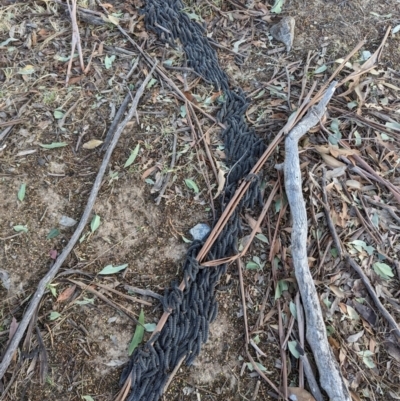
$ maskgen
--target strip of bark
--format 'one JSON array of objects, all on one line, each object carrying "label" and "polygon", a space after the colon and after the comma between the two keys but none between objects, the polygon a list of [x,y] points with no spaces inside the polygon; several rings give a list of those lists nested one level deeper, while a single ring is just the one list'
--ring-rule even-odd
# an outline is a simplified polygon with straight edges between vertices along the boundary
[{"label": "strip of bark", "polygon": [[311,348],[318,368],[321,385],[329,396],[332,401],[351,401],[351,396],[329,345],[326,334],[326,329],[319,300],[310,271],[307,258],[307,216],[305,204],[302,192],[302,188],[298,142],[303,135],[320,121],[335,90],[337,83],[332,82],[318,105],[312,107],[307,114],[289,133],[285,140],[285,148],[286,156],[284,165],[285,179],[285,187],[293,220],[292,243],[292,256],[297,280],[305,312],[307,328],[306,337]]}]

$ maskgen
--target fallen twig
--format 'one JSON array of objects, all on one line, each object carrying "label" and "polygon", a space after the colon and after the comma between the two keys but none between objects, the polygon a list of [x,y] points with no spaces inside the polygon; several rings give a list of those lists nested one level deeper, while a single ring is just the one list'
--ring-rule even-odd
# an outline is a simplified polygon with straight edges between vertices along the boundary
[{"label": "fallen twig", "polygon": [[75,48],[78,47],[78,55],[80,60],[81,68],[82,72],[85,72],[85,68],[83,60],[82,50],[80,40],[79,28],[77,24],[77,20],[76,16],[77,12],[77,0],[71,0],[72,6],[70,5],[69,0],[67,0],[67,3],[70,16],[72,25],[72,33],[71,54],[70,59],[68,65],[66,79],[66,85],[68,85],[69,80],[71,73],[72,65],[74,57]]},{"label": "fallen twig", "polygon": [[156,204],[159,205],[167,187],[173,170],[175,166],[176,156],[177,136],[176,132],[174,135],[173,146],[172,156],[170,166],[170,168],[165,178],[165,181],[159,193],[159,195],[156,199]]},{"label": "fallen twig", "polygon": [[345,258],[347,262],[358,274],[362,280],[369,294],[373,300],[375,304],[382,314],[383,316],[389,324],[394,333],[399,340],[400,338],[400,329],[396,322],[387,310],[380,301],[371,284],[368,278],[364,273],[361,268],[350,256],[346,254]]},{"label": "fallen twig", "polygon": [[331,351],[326,334],[326,329],[321,309],[320,303],[310,271],[307,258],[307,214],[302,191],[302,186],[298,142],[305,133],[319,122],[325,112],[328,103],[334,93],[337,84],[334,80],[330,85],[318,105],[312,107],[304,118],[289,133],[285,140],[285,150],[286,154],[284,163],[285,181],[285,188],[293,220],[292,243],[292,256],[296,277],[304,306],[307,326],[306,337],[313,352],[320,376],[320,382],[332,401],[350,401],[351,399],[348,388],[341,374],[340,369]]},{"label": "fallen twig", "polygon": [[31,319],[45,291],[46,287],[56,275],[59,269],[79,239],[84,228],[89,218],[107,167],[114,149],[124,128],[134,115],[143,92],[151,77],[156,66],[154,66],[137,91],[132,105],[127,116],[119,126],[104,157],[89,197],[88,201],[81,219],[78,226],[70,240],[55,262],[53,266],[41,280],[35,293],[15,333],[8,346],[0,365],[0,378],[1,380],[7,370],[13,355],[18,346]]}]

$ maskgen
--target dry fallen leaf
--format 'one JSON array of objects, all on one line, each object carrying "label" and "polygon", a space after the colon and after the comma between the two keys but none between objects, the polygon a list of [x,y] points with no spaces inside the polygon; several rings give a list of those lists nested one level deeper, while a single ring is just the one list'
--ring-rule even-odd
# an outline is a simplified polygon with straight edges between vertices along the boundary
[{"label": "dry fallen leaf", "polygon": [[16,319],[17,318],[13,317],[11,323],[10,322],[9,335],[9,339],[10,341],[13,337],[17,329],[19,324]]},{"label": "dry fallen leaf", "polygon": [[320,154],[326,165],[333,168],[345,167],[346,165],[335,158],[327,154],[321,153]]},{"label": "dry fallen leaf", "polygon": [[218,170],[218,187],[216,195],[214,197],[215,200],[221,193],[225,185],[226,178],[225,177],[225,173],[220,167],[220,163],[217,162]]},{"label": "dry fallen leaf", "polygon": [[315,401],[315,399],[309,392],[302,388],[298,387],[288,387],[288,393],[291,397],[292,396],[296,397],[297,401]]},{"label": "dry fallen leaf", "polygon": [[354,333],[356,334],[351,335],[347,338],[347,342],[350,343],[354,343],[358,341],[356,340],[359,340],[364,334],[364,330],[362,330],[358,333]]},{"label": "dry fallen leaf", "polygon": [[83,147],[85,149],[93,149],[99,146],[103,143],[103,141],[94,139],[93,139],[83,144],[82,148]]},{"label": "dry fallen leaf", "polygon": [[[247,222],[251,228],[252,229],[254,229],[257,225],[257,221],[248,214],[245,214],[245,218]],[[262,233],[261,229],[258,227],[256,231],[258,233]]]},{"label": "dry fallen leaf", "polygon": [[361,189],[362,186],[360,182],[356,180],[347,180],[346,182],[346,186],[350,188],[359,189]]},{"label": "dry fallen leaf", "polygon": [[66,301],[71,298],[71,297],[75,291],[76,287],[76,285],[74,285],[72,286],[67,288],[58,296],[57,301],[57,302],[61,302]]}]

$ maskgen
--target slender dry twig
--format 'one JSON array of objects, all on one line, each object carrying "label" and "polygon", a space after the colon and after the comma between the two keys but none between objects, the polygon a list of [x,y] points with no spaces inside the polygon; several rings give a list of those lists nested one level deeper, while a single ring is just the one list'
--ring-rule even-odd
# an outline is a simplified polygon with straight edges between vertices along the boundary
[{"label": "slender dry twig", "polygon": [[370,282],[368,278],[362,270],[360,266],[348,255],[344,255],[347,262],[358,274],[362,280],[368,292],[376,305],[385,319],[386,319],[397,338],[400,339],[400,329],[393,317],[390,314],[380,301]]},{"label": "slender dry twig", "polygon": [[[300,297],[300,293],[298,291],[295,297],[295,300],[297,315],[298,328],[300,345],[304,350],[304,312],[301,303]],[[299,387],[304,388],[304,369],[303,362],[304,361],[300,360],[299,365]]]},{"label": "slender dry twig", "polygon": [[176,156],[177,136],[176,132],[174,135],[172,155],[170,166],[170,168],[165,178],[165,181],[159,193],[159,195],[156,199],[156,204],[159,205],[167,187],[173,170],[175,166]]},{"label": "slender dry twig", "polygon": [[45,291],[46,287],[56,275],[59,269],[79,239],[84,228],[89,218],[104,176],[105,172],[113,151],[124,128],[134,115],[141,97],[154,71],[155,67],[153,68],[137,91],[133,103],[127,116],[119,126],[111,143],[105,155],[96,178],[83,214],[78,226],[70,240],[55,262],[53,266],[41,280],[33,297],[13,337],[10,342],[1,362],[0,367],[0,378],[1,380],[7,370],[13,355],[18,346],[31,319]]},{"label": "slender dry twig", "polygon": [[339,254],[342,254],[343,247],[335,229],[331,218],[330,217],[330,211],[328,205],[329,205],[328,200],[326,189],[326,171],[327,170],[323,169],[322,182],[322,189],[323,203],[322,203],[324,211],[326,218],[327,224],[336,246],[338,250]]},{"label": "slender dry twig", "polygon": [[371,198],[369,196],[363,195],[363,197],[367,202],[386,210],[399,224],[400,222],[400,217],[396,215],[396,214],[393,209],[393,208],[388,205],[384,204],[385,203],[375,201]]},{"label": "slender dry twig", "polygon": [[245,326],[245,330],[246,346],[248,345],[250,340],[248,327],[247,310],[245,298],[244,284],[243,277],[243,263],[240,257],[237,264],[239,277],[240,288],[242,303],[243,314],[243,318]]},{"label": "slender dry twig", "polygon": [[102,151],[105,151],[107,149],[113,135],[128,105],[131,100],[131,94],[129,90],[119,108],[117,113],[114,118],[111,124],[104,140],[104,142],[101,148]]},{"label": "slender dry twig", "polygon": [[67,3],[70,16],[72,25],[72,33],[71,54],[70,59],[68,65],[66,79],[66,85],[68,85],[69,80],[71,73],[74,56],[75,48],[78,47],[78,53],[80,61],[81,67],[82,72],[85,72],[85,68],[83,60],[82,50],[80,40],[80,36],[79,29],[76,16],[77,12],[77,0],[71,0],[72,6],[70,5],[69,0],[67,0]]}]

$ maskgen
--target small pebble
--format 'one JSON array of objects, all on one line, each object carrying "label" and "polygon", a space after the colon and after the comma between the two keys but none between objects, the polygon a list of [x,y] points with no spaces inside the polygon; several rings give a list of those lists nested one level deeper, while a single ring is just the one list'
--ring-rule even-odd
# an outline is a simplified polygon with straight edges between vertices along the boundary
[{"label": "small pebble", "polygon": [[65,227],[73,227],[77,222],[77,221],[67,216],[65,216],[63,215],[60,219],[59,224]]},{"label": "small pebble", "polygon": [[193,240],[198,240],[202,241],[203,240],[207,237],[211,230],[209,226],[207,224],[203,223],[200,223],[195,226],[189,231],[192,236],[195,239]]}]

